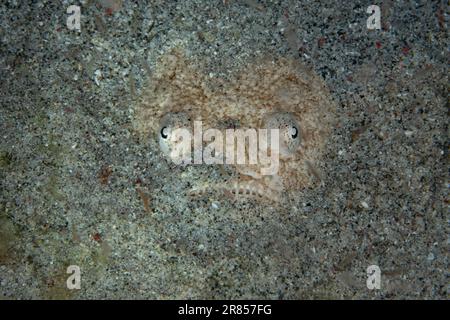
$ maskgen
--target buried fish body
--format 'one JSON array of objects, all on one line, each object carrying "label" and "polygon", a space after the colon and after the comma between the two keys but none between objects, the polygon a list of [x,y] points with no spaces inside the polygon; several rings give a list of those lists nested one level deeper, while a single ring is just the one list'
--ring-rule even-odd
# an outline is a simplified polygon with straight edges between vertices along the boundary
[{"label": "buried fish body", "polygon": [[[192,195],[199,195],[211,190],[264,200],[280,201],[285,192],[302,190],[310,185],[318,176],[311,171],[311,166],[320,164],[325,143],[334,123],[335,105],[328,90],[321,79],[311,71],[297,62],[286,59],[262,59],[257,63],[253,63],[234,75],[234,79],[227,81],[209,77],[201,72],[201,67],[189,62],[179,50],[175,50],[162,57],[160,62],[136,108],[135,128],[143,137],[152,137],[157,142],[162,153],[170,160],[179,160],[173,150],[180,144],[179,136],[174,133],[181,128],[194,137],[194,142],[183,150],[188,154],[194,153],[194,157],[205,158],[205,149],[211,151],[212,141],[216,142],[217,135],[224,136],[232,129],[252,128],[257,129],[267,129],[268,138],[262,148],[257,149],[257,159],[263,159],[262,152],[266,152],[266,161],[252,162],[239,162],[230,164],[237,176],[220,183],[201,181],[188,192]],[[234,138],[225,140],[225,151],[220,143],[215,145],[213,153],[220,158],[227,153],[242,150]],[[196,142],[194,124],[200,120],[204,131]],[[277,171],[264,172],[273,162],[277,161]],[[246,157],[251,158],[251,140],[248,136],[249,148],[244,151]],[[210,129],[216,129],[214,138],[203,135]],[[276,141],[269,136],[276,130]],[[211,143],[205,147],[205,140]]]}]

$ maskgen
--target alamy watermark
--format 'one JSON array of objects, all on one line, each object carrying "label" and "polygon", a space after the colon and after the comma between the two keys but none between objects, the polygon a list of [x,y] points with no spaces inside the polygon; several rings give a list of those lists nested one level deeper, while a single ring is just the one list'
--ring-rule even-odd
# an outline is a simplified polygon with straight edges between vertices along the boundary
[{"label": "alamy watermark", "polygon": [[67,269],[67,274],[71,274],[68,278],[66,282],[66,285],[69,290],[77,289],[81,289],[81,271],[79,266],[75,265],[70,265]]},{"label": "alamy watermark", "polygon": [[371,290],[377,289],[381,289],[381,271],[378,265],[370,265],[367,269],[367,280],[366,284],[368,289]]},{"label": "alamy watermark", "polygon": [[193,135],[188,128],[179,128],[171,129],[167,127],[162,128],[160,134],[171,146],[169,156],[175,164],[181,165],[192,164],[210,164],[261,165],[261,175],[273,175],[278,172],[279,162],[279,129],[256,129],[252,128],[242,129],[226,129],[224,132],[218,129],[210,128],[203,132],[202,121],[194,121],[194,128]]},{"label": "alamy watermark", "polygon": [[66,24],[68,29],[70,30],[74,30],[81,31],[81,10],[80,6],[75,5],[71,5],[67,8],[66,12],[70,15],[67,17]]},{"label": "alamy watermark", "polygon": [[380,30],[381,28],[381,11],[379,6],[377,5],[371,5],[367,8],[366,12],[372,15],[368,17],[366,25],[367,25],[367,29],[372,30],[376,30],[374,29]]},{"label": "alamy watermark", "polygon": [[[66,22],[67,28],[70,30],[74,30],[81,31],[81,10],[80,6],[76,5],[70,5],[66,11],[68,15]],[[371,14],[368,18],[366,23],[367,29],[372,30],[376,30],[374,29],[381,30],[381,11],[379,5],[371,5],[367,8],[366,13]]]}]

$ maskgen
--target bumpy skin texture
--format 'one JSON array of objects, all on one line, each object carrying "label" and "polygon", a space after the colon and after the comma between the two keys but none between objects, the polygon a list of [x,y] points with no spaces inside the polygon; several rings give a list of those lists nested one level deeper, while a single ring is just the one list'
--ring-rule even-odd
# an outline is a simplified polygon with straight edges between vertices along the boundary
[{"label": "bumpy skin texture", "polygon": [[201,68],[189,62],[177,49],[162,57],[157,69],[150,81],[148,88],[137,105],[135,123],[136,129],[146,138],[156,137],[155,141],[160,141],[162,123],[183,123],[175,115],[182,112],[182,119],[201,120],[203,124],[203,132],[208,128],[224,129],[229,128],[266,128],[280,126],[280,167],[276,176],[261,176],[259,165],[246,165],[234,166],[240,178],[219,185],[206,182],[194,190],[205,190],[209,188],[279,201],[285,192],[301,190],[311,185],[317,175],[310,172],[319,168],[326,139],[332,128],[335,111],[335,107],[329,92],[320,78],[298,63],[287,59],[262,59],[249,65],[240,72],[236,73],[233,80],[227,81],[209,77],[201,72]]}]

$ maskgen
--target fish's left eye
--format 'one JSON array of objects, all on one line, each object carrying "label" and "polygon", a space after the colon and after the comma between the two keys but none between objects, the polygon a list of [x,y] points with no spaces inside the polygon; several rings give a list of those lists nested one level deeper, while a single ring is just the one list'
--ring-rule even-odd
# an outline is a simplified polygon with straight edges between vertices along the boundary
[{"label": "fish's left eye", "polygon": [[160,130],[160,134],[163,139],[167,139],[168,135],[169,134],[166,134],[167,127],[162,127],[161,132]]}]

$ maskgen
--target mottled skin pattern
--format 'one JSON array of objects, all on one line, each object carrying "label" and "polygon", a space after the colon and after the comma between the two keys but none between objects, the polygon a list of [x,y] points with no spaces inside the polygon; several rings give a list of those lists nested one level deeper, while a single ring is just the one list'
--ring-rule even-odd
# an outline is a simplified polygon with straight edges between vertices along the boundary
[{"label": "mottled skin pattern", "polygon": [[[225,81],[202,74],[201,68],[188,61],[177,49],[162,57],[145,93],[141,98],[137,108],[135,125],[137,130],[145,137],[150,137],[159,143],[160,150],[167,156],[171,141],[166,140],[168,132],[166,127],[184,127],[195,120],[202,120],[204,132],[207,128],[225,129],[230,128],[258,128],[280,126],[280,165],[277,176],[261,176],[258,165],[246,165],[234,166],[237,178],[220,184],[207,182],[198,182],[190,194],[195,194],[212,189],[263,200],[281,201],[284,192],[302,190],[318,178],[318,169],[324,145],[333,125],[335,106],[327,89],[320,78],[298,63],[287,59],[262,59],[249,65],[235,75],[233,80]],[[298,135],[292,135],[298,130]]]}]

